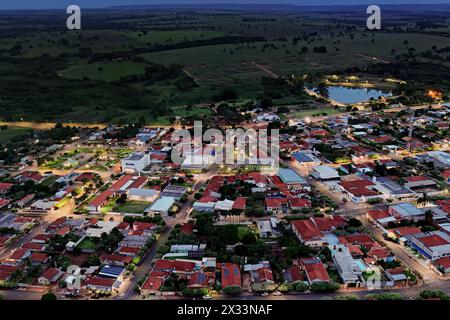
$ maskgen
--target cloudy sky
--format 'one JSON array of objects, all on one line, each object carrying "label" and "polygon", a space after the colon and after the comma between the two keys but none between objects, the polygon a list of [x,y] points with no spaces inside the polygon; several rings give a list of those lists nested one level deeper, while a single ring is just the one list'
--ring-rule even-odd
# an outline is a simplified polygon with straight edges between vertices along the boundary
[{"label": "cloudy sky", "polygon": [[188,4],[192,3],[196,4],[215,3],[268,3],[272,4],[277,3],[304,4],[304,5],[345,4],[349,5],[358,4],[376,4],[380,5],[385,4],[413,4],[420,3],[424,4],[428,3],[432,3],[436,4],[441,3],[450,3],[450,0],[68,0],[0,0],[0,9],[28,9],[65,8],[71,4],[78,4],[81,8],[104,7],[118,5],[126,5],[161,4]]}]

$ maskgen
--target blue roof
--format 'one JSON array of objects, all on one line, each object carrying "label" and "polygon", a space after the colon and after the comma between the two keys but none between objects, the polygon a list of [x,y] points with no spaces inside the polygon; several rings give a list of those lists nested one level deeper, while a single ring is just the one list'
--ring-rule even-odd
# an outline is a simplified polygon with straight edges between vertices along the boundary
[{"label": "blue roof", "polygon": [[124,267],[117,266],[105,265],[101,270],[99,274],[102,275],[116,278],[120,276],[125,269]]}]

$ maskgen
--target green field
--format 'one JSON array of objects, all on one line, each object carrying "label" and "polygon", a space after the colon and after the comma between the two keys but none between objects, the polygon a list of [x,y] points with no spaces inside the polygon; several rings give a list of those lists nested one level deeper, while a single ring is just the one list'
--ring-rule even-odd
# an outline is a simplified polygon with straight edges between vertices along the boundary
[{"label": "green field", "polygon": [[319,108],[317,109],[306,110],[291,112],[289,117],[292,118],[303,118],[308,117],[321,116],[325,113],[327,115],[333,115],[345,112],[346,111],[342,109],[328,108]]},{"label": "green field", "polygon": [[[278,94],[264,86],[263,77],[285,77],[309,75],[314,83],[331,73],[342,74],[353,72],[347,69],[358,67],[357,73],[376,82],[385,77],[398,77],[401,81],[415,79],[424,82],[422,75],[428,76],[423,86],[450,86],[446,76],[450,63],[445,47],[450,47],[450,30],[440,17],[424,12],[420,16],[407,10],[401,13],[391,9],[384,10],[383,16],[385,27],[379,32],[367,32],[364,17],[350,10],[303,12],[294,7],[288,16],[284,10],[259,8],[254,10],[232,9],[203,10],[145,9],[108,12],[96,9],[89,13],[89,19],[96,22],[95,28],[88,28],[78,31],[68,32],[60,28],[60,17],[55,11],[39,15],[40,24],[32,14],[2,16],[0,47],[0,117],[7,122],[18,121],[100,123],[129,123],[144,118],[147,124],[168,126],[174,117],[191,118],[212,115],[210,110],[201,108],[183,109],[186,105],[205,105],[222,102],[221,94],[224,89],[235,89],[238,99],[259,100],[267,96],[272,97],[275,105],[288,105],[303,104],[310,109],[314,108],[313,103],[303,101],[293,92]],[[390,67],[399,62],[425,63],[416,69],[416,65],[393,72],[394,68],[369,73],[368,66],[385,64]],[[9,132],[0,134],[0,144],[9,140]],[[441,69],[428,69],[429,62],[439,65]],[[430,26],[422,27],[423,21],[430,21]],[[298,116],[310,116],[309,110]],[[440,80],[436,75],[443,75]]]},{"label": "green field", "polygon": [[24,136],[31,131],[30,129],[22,128],[6,128],[8,129],[1,130],[0,133],[0,144],[8,143],[8,142],[12,140],[19,139]]},{"label": "green field", "polygon": [[143,213],[145,209],[149,206],[149,202],[135,201],[127,201],[127,202],[114,208],[114,211],[125,213]]},{"label": "green field", "polygon": [[88,238],[86,238],[76,247],[82,250],[83,249],[92,250],[96,248],[95,244]]},{"label": "green field", "polygon": [[91,63],[93,64],[83,63],[72,65],[65,69],[59,72],[60,76],[70,79],[75,79],[80,80],[84,78],[109,82],[112,81],[116,81],[125,76],[134,75],[140,75],[145,73],[145,64],[141,64],[129,62],[123,62]]}]

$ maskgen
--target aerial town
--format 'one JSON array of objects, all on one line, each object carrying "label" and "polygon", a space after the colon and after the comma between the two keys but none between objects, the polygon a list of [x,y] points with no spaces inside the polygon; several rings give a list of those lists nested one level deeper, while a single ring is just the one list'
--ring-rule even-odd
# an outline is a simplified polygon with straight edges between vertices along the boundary
[{"label": "aerial town", "polygon": [[[10,291],[17,298],[50,292],[62,298],[81,299],[148,299],[190,297],[223,298],[228,296],[298,298],[309,294],[345,298],[384,295],[416,296],[428,289],[428,294],[447,291],[450,268],[450,200],[448,189],[450,183],[449,124],[450,105],[438,103],[412,108],[394,106],[381,113],[363,109],[329,116],[322,114],[312,118],[280,120],[276,107],[263,111],[257,106],[246,113],[248,120],[240,125],[244,128],[279,128],[280,167],[261,155],[256,164],[222,165],[191,159],[203,153],[196,149],[179,164],[172,163],[171,153],[175,146],[172,136],[175,127],[109,126],[102,128],[65,127],[60,124],[46,132],[37,131],[24,142],[29,153],[22,153],[19,146],[12,163],[3,167],[1,184],[0,243],[0,284],[6,297]],[[200,151],[207,149],[215,141],[202,143]],[[66,142],[53,145],[55,138]],[[217,122],[225,122],[218,115]]]}]

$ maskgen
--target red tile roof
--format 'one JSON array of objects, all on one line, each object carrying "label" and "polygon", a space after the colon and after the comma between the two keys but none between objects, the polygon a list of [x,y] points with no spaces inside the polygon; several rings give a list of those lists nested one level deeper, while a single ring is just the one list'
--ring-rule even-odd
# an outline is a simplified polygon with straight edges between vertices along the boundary
[{"label": "red tile roof", "polygon": [[49,281],[52,281],[57,275],[61,273],[62,272],[58,269],[56,268],[49,268],[40,276],[43,277]]},{"label": "red tile roof", "polygon": [[310,220],[296,220],[291,222],[292,225],[297,231],[301,236],[304,241],[307,241],[315,239],[321,238],[322,236],[319,230],[315,224]]},{"label": "red tile roof", "polygon": [[290,196],[289,201],[291,208],[307,208],[311,207],[311,202],[310,200],[303,198],[299,198],[291,197]]},{"label": "red tile roof", "polygon": [[379,193],[373,190],[367,188],[372,185],[373,187],[374,183],[368,180],[362,179],[364,180],[344,181],[340,182],[340,185],[348,192],[353,195],[357,197],[360,197],[364,196],[366,197],[371,196],[375,196]]},{"label": "red tile roof", "polygon": [[382,219],[386,218],[391,216],[390,215],[387,211],[383,210],[370,210],[366,213],[374,220]]},{"label": "red tile roof", "polygon": [[30,255],[30,260],[34,263],[46,263],[48,261],[49,257],[47,254],[39,252],[33,252],[31,256]]},{"label": "red tile roof", "polygon": [[145,281],[141,288],[141,290],[155,291],[159,291],[159,290],[164,283],[164,278],[162,277],[153,276],[149,276]]},{"label": "red tile roof", "polygon": [[194,229],[194,223],[185,223],[185,225],[184,223],[180,229],[181,232],[185,234],[192,234]]},{"label": "red tile roof", "polygon": [[135,188],[140,188],[147,183],[148,178],[143,176],[140,176],[130,185],[128,189]]},{"label": "red tile roof", "polygon": [[223,263],[221,267],[221,273],[222,287],[225,288],[229,286],[241,286],[241,274],[239,266],[235,264],[229,263]]},{"label": "red tile roof", "polygon": [[439,236],[435,234],[432,235],[420,238],[419,240],[428,247],[433,247],[437,246],[448,245],[449,243],[448,241]]},{"label": "red tile roof", "polygon": [[115,279],[111,278],[100,277],[96,276],[90,276],[92,277],[87,277],[84,282],[85,285],[95,286],[108,287],[112,287],[115,282]]},{"label": "red tile roof", "polygon": [[413,234],[417,234],[422,232],[420,228],[416,227],[398,227],[400,228],[391,229],[391,232],[393,232],[398,235],[398,236],[403,237],[407,235]]},{"label": "red tile roof", "polygon": [[317,259],[312,258],[310,259],[301,259],[301,264],[305,271],[308,279],[311,282],[319,281],[324,282],[329,282],[330,278],[327,271],[321,261]]},{"label": "red tile roof", "polygon": [[154,270],[159,271],[169,271],[169,270],[185,272],[191,272],[195,270],[196,266],[196,264],[192,262],[174,260],[170,260],[160,259],[158,260],[157,260],[154,266]]},{"label": "red tile roof", "polygon": [[286,198],[265,198],[266,209],[267,208],[280,208],[288,202]]},{"label": "red tile roof", "polygon": [[118,191],[132,179],[133,179],[133,176],[131,175],[124,175],[111,186],[110,190]]},{"label": "red tile roof", "polygon": [[234,202],[232,209],[237,210],[245,210],[246,206],[247,197],[237,197]]},{"label": "red tile roof", "polygon": [[444,257],[435,261],[436,264],[441,266],[447,269],[448,268],[450,268],[450,257],[448,256],[446,257]]},{"label": "red tile roof", "polygon": [[110,189],[105,191],[98,196],[89,203],[88,206],[98,207],[105,203],[109,198],[115,194],[115,191]]}]

